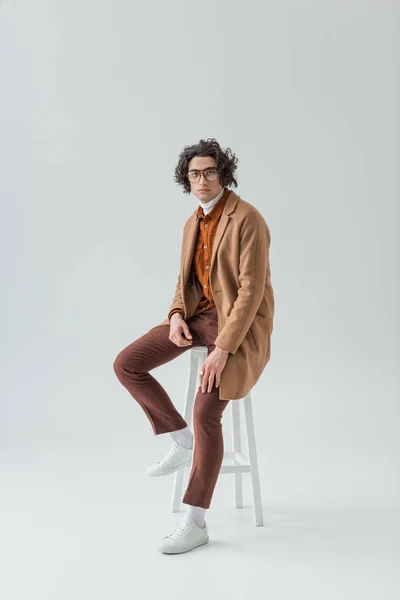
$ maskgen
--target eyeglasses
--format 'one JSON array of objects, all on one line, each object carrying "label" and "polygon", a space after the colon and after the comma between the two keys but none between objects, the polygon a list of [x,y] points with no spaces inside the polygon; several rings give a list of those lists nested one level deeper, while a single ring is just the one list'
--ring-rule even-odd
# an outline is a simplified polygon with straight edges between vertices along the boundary
[{"label": "eyeglasses", "polygon": [[217,178],[218,174],[218,170],[215,168],[207,168],[209,169],[201,170],[193,170],[189,171],[188,176],[189,181],[192,182],[198,182],[200,179],[201,173],[204,173],[205,177],[208,181],[215,181]]}]

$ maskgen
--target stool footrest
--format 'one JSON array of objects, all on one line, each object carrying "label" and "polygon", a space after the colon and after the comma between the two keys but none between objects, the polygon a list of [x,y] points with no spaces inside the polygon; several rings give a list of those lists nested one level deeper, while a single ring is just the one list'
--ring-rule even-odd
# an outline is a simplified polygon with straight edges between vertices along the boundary
[{"label": "stool footrest", "polygon": [[251,471],[250,465],[241,465],[237,464],[239,465],[222,465],[219,472],[220,474],[233,473],[246,473]]},{"label": "stool footrest", "polygon": [[225,450],[223,459],[226,460],[233,460],[238,464],[245,466],[250,464],[248,457],[244,455],[241,451],[226,451]]}]

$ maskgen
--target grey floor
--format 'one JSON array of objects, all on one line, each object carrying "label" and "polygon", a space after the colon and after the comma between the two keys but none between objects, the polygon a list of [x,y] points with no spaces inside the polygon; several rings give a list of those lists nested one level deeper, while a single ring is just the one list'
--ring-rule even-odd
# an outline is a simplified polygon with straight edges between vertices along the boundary
[{"label": "grey floor", "polygon": [[[263,485],[264,527],[255,527],[250,502],[250,488],[245,481],[245,508],[236,511],[232,504],[232,480],[229,474],[220,477],[207,518],[210,536],[209,544],[185,554],[165,556],[156,550],[157,541],[169,532],[182,515],[170,513],[172,476],[160,479],[147,478],[144,471],[147,461],[145,443],[140,458],[122,449],[110,454],[110,448],[89,447],[77,439],[75,444],[60,445],[50,452],[45,448],[16,456],[2,468],[1,524],[2,572],[0,593],[5,600],[32,598],[65,600],[155,598],[222,598],[270,598],[274,600],[298,598],[325,600],[355,598],[386,600],[400,597],[398,570],[399,513],[392,508],[300,506],[290,502],[273,501],[265,481]],[[168,448],[169,441],[157,439],[158,447]]]}]

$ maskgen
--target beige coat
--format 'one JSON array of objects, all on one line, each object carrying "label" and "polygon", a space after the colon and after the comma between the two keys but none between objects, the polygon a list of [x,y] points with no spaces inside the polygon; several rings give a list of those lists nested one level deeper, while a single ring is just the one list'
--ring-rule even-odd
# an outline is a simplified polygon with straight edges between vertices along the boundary
[{"label": "beige coat", "polygon": [[[269,250],[270,244],[270,231],[263,217],[255,207],[230,190],[225,206],[220,218],[213,245],[210,269],[209,282],[218,314],[218,334],[214,344],[229,351],[226,364],[221,374],[219,390],[219,400],[242,399],[251,389],[257,381],[270,358],[274,311],[274,296],[270,278]],[[169,310],[180,307],[184,312],[186,322],[194,313],[202,294],[202,288],[192,268],[193,254],[198,231],[199,221],[195,211],[186,221],[183,232],[180,268],[174,297]],[[155,327],[170,325],[167,318]]]}]

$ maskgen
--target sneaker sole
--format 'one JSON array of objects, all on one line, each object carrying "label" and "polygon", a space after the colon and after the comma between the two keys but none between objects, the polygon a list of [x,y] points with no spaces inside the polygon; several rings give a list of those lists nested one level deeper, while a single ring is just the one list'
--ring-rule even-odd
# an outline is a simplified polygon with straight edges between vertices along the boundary
[{"label": "sneaker sole", "polygon": [[164,550],[159,548],[159,551],[165,554],[178,554],[188,552],[208,543],[209,541],[209,537],[208,537],[203,541],[190,548],[185,549],[181,550]]},{"label": "sneaker sole", "polygon": [[176,468],[166,471],[168,472],[157,473],[151,474],[147,473],[147,476],[152,477],[160,477],[168,475],[173,473],[187,466],[191,466],[192,461],[191,459],[183,463],[175,467]]}]

